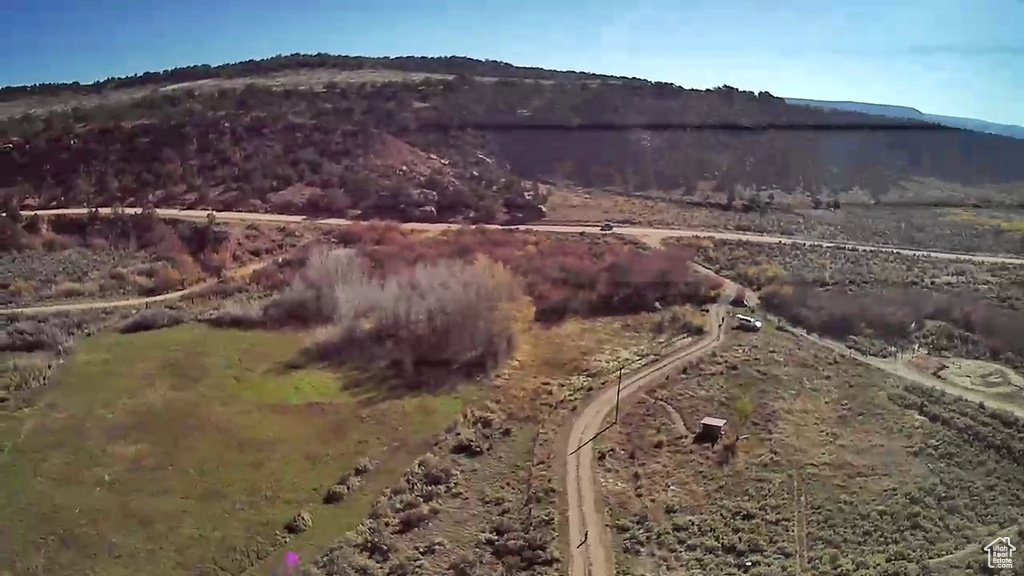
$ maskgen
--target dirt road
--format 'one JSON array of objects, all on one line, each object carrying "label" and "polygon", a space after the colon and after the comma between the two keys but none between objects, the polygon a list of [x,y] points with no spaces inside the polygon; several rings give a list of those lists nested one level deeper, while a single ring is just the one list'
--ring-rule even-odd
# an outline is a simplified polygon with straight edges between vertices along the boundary
[{"label": "dirt road", "polygon": [[[571,551],[570,576],[613,576],[614,564],[611,557],[610,536],[605,527],[603,510],[599,503],[593,467],[593,443],[583,445],[600,430],[605,419],[616,406],[616,387],[612,386],[603,390],[582,410],[574,423],[565,449],[567,465],[566,481],[569,521],[569,538]],[[651,386],[663,382],[667,376],[680,365],[710,351],[723,340],[726,330],[723,325],[728,316],[728,305],[737,287],[729,282],[727,289],[711,311],[708,333],[698,341],[635,373],[622,382],[620,400]]]},{"label": "dirt road", "polygon": [[[646,228],[625,226],[615,228],[614,233],[636,237],[655,244],[666,238],[679,237],[696,237],[764,243],[798,244],[812,246],[854,248],[864,251],[886,252],[933,258],[1024,265],[1024,258],[1011,256],[978,254],[962,254],[864,244],[847,243],[745,233],[695,230]],[[293,223],[312,221],[322,225],[333,226],[350,225],[352,221],[336,218],[310,220],[303,216],[238,212],[213,212],[219,221],[246,222]],[[558,225],[530,224],[518,226],[481,225],[483,227],[569,233],[600,233],[597,225]],[[156,209],[157,214],[161,217],[204,221],[210,212],[198,210]],[[434,231],[459,228],[463,225],[443,223],[403,223],[402,227],[413,230]],[[24,211],[25,216],[34,215],[86,214],[88,210],[83,208]],[[126,213],[138,213],[142,209],[134,208],[125,208]],[[101,208],[100,213],[109,213],[111,209]]]},{"label": "dirt road", "polygon": [[[118,300],[83,302],[78,302],[7,309],[0,309],[0,316],[17,314],[22,315],[39,315],[70,311],[77,311],[141,306],[152,303],[156,303],[183,298],[201,291],[215,285],[222,280],[216,279],[211,279],[178,291],[147,297],[136,297]],[[280,256],[260,260],[226,272],[227,278],[236,278],[245,276],[279,258]]]},{"label": "dirt road", "polygon": [[807,332],[801,329],[792,329],[794,333],[810,341],[829,348],[837,352],[896,376],[927,386],[939,389],[968,400],[1012,413],[1024,419],[1024,408],[1016,405],[1000,401],[981,393],[957,386],[927,374],[922,373],[894,360],[864,355],[851,349],[839,342]]}]

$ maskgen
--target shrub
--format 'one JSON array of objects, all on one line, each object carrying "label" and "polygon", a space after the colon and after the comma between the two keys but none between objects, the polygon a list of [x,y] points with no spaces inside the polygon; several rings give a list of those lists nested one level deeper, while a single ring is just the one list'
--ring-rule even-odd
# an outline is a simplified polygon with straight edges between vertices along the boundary
[{"label": "shrub", "polygon": [[194,298],[225,299],[229,297],[246,291],[246,286],[240,281],[230,279],[226,279],[215,283],[209,284],[195,291]]},{"label": "shrub", "polygon": [[2,385],[0,385],[0,391],[21,392],[31,390],[45,385],[52,368],[52,364],[50,360],[42,358],[14,359],[0,365],[0,378],[2,378]]},{"label": "shrub", "polygon": [[186,319],[186,315],[179,311],[163,308],[154,308],[150,309],[141,310],[121,324],[118,331],[123,334],[135,333],[154,330],[171,327],[183,323]]},{"label": "shrub", "polygon": [[343,501],[350,491],[349,486],[345,484],[335,484],[328,489],[322,501],[326,504],[334,504]]},{"label": "shrub", "polygon": [[651,327],[652,331],[656,334],[703,334],[706,330],[706,325],[704,317],[696,310],[688,308],[673,308],[658,313],[657,320]]},{"label": "shrub", "polygon": [[257,305],[246,302],[244,303],[230,303],[223,307],[201,317],[200,321],[216,327],[249,329],[264,326],[266,322],[263,309]]},{"label": "shrub", "polygon": [[70,342],[70,338],[60,330],[54,326],[40,322],[27,320],[11,324],[0,336],[0,351],[19,352],[32,352],[44,350],[55,351],[66,345]]},{"label": "shrub", "polygon": [[363,457],[357,464],[354,469],[355,476],[362,476],[368,473],[373,470],[374,466],[374,462],[367,457]]},{"label": "shrub", "polygon": [[397,533],[406,533],[420,527],[429,522],[432,517],[431,512],[424,506],[419,506],[410,510],[400,513],[397,518],[398,522]]},{"label": "shrub", "polygon": [[481,565],[480,561],[472,555],[467,553],[463,553],[450,563],[449,568],[453,576],[481,576],[488,573]]},{"label": "shrub", "polygon": [[296,514],[285,526],[286,531],[292,534],[298,534],[309,530],[312,526],[312,521],[311,514],[304,510]]},{"label": "shrub", "polygon": [[115,281],[120,284],[126,284],[130,279],[130,274],[125,269],[121,268],[115,268],[110,270],[108,274],[109,278]]},{"label": "shrub", "polygon": [[474,457],[484,454],[489,449],[489,444],[483,441],[473,429],[459,429],[453,439],[451,448],[450,449],[451,453]]},{"label": "shrub", "polygon": [[458,476],[458,472],[454,467],[432,454],[428,454],[418,459],[409,474],[410,478],[420,479],[425,486],[446,486],[451,484],[457,480]]},{"label": "shrub", "polygon": [[184,280],[180,271],[165,263],[161,263],[156,268],[152,280],[153,282],[151,290],[156,293],[163,293],[177,290],[182,288]]},{"label": "shrub", "polygon": [[37,287],[34,282],[22,279],[15,279],[8,288],[9,293],[16,298],[20,299],[33,296],[37,291]]},{"label": "shrub", "polygon": [[74,282],[67,282],[57,285],[54,289],[54,295],[58,298],[77,298],[89,294],[90,290],[86,285]]}]

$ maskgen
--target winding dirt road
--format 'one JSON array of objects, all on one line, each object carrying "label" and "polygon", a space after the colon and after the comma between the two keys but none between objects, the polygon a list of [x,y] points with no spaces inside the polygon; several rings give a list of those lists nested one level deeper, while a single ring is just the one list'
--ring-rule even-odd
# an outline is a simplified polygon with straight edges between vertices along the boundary
[{"label": "winding dirt road", "polygon": [[[569,520],[569,540],[571,549],[570,576],[612,576],[614,563],[611,557],[610,536],[606,528],[603,511],[599,506],[593,463],[593,444],[588,442],[602,427],[603,422],[616,405],[616,387],[610,386],[600,392],[582,411],[573,424],[566,448],[567,460],[566,484]],[[622,384],[620,394],[622,400],[650,386],[663,382],[667,375],[684,363],[697,358],[710,351],[723,340],[726,332],[724,324],[728,314],[728,304],[737,288],[731,281],[722,296],[711,310],[708,333],[699,340],[628,377]]]}]

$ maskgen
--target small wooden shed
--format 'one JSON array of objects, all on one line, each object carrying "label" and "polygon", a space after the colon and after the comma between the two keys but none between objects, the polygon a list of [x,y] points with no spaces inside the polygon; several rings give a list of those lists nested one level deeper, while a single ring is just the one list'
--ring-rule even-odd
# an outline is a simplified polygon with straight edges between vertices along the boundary
[{"label": "small wooden shed", "polygon": [[722,435],[727,422],[725,419],[710,417],[706,417],[701,420],[700,425],[699,434],[703,437],[715,440],[719,439]]}]

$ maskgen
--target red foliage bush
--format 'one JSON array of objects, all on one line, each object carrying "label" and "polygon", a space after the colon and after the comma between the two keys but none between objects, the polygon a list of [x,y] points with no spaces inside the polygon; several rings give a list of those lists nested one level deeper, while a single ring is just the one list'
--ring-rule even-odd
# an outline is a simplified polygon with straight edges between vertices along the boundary
[{"label": "red foliage bush", "polygon": [[433,237],[419,237],[394,225],[358,224],[336,231],[333,236],[339,243],[355,248],[369,259],[378,273],[389,275],[409,269],[417,263],[448,259],[468,260],[480,254],[505,265],[523,279],[526,292],[534,301],[537,321],[557,321],[572,315],[585,316],[621,314],[655,310],[658,304],[665,306],[687,303],[703,304],[712,302],[720,283],[709,277],[695,273],[690,266],[694,253],[688,249],[643,250],[635,243],[621,238],[602,236],[545,235],[515,231],[476,228],[455,230]]},{"label": "red foliage bush", "polygon": [[1017,359],[1024,358],[1024,311],[1008,309],[966,296],[957,296],[916,288],[855,292],[839,289],[823,290],[811,285],[774,286],[761,293],[761,300],[767,309],[813,331],[840,339],[850,336],[871,336],[892,344],[907,339],[923,328],[927,319],[946,322],[980,338],[991,356],[998,359],[1011,355]]},{"label": "red foliage bush", "polygon": [[163,220],[150,213],[105,216],[92,214],[84,218],[77,215],[57,215],[47,217],[47,223],[52,237],[87,245],[100,243],[121,249],[152,252],[159,260],[172,263],[186,276],[194,276],[199,273],[197,265],[206,273],[215,272],[222,266],[207,256],[216,254],[228,245],[230,233],[226,228],[195,222]]}]

